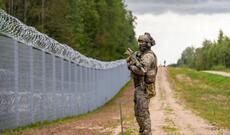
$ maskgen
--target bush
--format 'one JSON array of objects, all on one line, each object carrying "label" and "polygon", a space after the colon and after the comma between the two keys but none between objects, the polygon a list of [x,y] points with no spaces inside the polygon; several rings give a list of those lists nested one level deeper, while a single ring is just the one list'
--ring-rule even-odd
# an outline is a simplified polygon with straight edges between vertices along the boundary
[{"label": "bush", "polygon": [[225,70],[227,68],[223,65],[217,65],[215,66],[214,66],[210,69],[215,70]]}]

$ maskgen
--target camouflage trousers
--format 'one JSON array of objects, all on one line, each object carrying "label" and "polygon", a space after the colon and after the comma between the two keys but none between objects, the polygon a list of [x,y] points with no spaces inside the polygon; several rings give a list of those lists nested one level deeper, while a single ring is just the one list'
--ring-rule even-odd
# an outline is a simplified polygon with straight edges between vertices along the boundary
[{"label": "camouflage trousers", "polygon": [[151,123],[149,109],[150,98],[147,98],[148,96],[146,92],[139,86],[140,87],[136,87],[134,95],[134,106],[135,116],[138,124],[140,128],[139,129],[139,135],[152,135],[151,130]]}]

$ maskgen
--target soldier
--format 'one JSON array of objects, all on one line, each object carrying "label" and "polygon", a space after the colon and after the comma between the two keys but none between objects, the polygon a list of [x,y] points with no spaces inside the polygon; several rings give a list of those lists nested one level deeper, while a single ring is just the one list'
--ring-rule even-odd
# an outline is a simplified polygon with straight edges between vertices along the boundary
[{"label": "soldier", "polygon": [[154,96],[155,96],[155,80],[157,72],[157,58],[153,51],[151,51],[151,46],[155,45],[155,41],[148,32],[143,35],[140,35],[138,39],[139,49],[139,51],[135,53],[135,57],[139,60],[141,67],[134,64],[129,60],[127,59],[128,68],[131,72],[134,82],[135,87],[134,98],[134,106],[135,116],[140,128],[139,129],[139,135],[151,135],[151,123],[149,109],[150,98]]}]

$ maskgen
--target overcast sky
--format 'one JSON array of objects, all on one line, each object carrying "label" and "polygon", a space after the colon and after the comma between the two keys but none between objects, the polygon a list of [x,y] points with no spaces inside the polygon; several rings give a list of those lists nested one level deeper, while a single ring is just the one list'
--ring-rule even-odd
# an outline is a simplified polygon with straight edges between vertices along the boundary
[{"label": "overcast sky", "polygon": [[200,14],[198,13],[211,14],[229,12],[230,10],[230,0],[126,0],[127,5],[128,3],[129,9],[130,9],[136,13],[141,14],[147,13],[160,14],[166,12],[171,11],[182,14]]},{"label": "overcast sky", "polygon": [[168,64],[171,63],[176,63],[182,52],[187,46],[202,47],[202,41],[205,39],[215,40],[217,38],[219,30],[222,29],[227,36],[230,36],[230,0],[126,0],[127,8],[133,11],[133,13],[137,18],[137,24],[135,30],[137,36],[144,33],[145,31],[150,32],[156,41],[156,45],[152,48],[157,55],[159,63],[163,64],[163,61],[166,60]]}]

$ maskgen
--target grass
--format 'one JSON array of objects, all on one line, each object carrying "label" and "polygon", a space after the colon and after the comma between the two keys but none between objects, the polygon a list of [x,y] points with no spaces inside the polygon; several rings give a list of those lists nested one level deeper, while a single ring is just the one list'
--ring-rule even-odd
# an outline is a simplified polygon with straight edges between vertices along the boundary
[{"label": "grass", "polygon": [[40,129],[45,127],[52,126],[60,124],[64,124],[70,122],[83,119],[90,116],[95,114],[99,112],[105,108],[110,106],[112,105],[114,100],[121,96],[127,89],[131,85],[131,81],[130,81],[126,83],[126,85],[121,88],[121,89],[112,99],[102,106],[90,112],[83,114],[80,115],[67,117],[59,119],[52,121],[44,121],[38,122],[28,125],[20,127],[13,129],[7,129],[1,132],[0,133],[2,135],[18,135],[26,131],[36,129]]},{"label": "grass", "polygon": [[[186,106],[187,106],[193,109],[197,114],[211,122],[212,124],[230,129],[230,78],[219,76],[221,75],[215,75],[207,73],[195,71],[195,70],[183,68],[169,68],[170,78],[171,83],[172,83],[174,88],[177,92],[180,98],[185,102]],[[182,76],[185,77],[181,79],[177,79],[180,77],[177,76]]]},{"label": "grass", "polygon": [[[134,133],[134,131],[130,129],[128,129],[124,131],[123,134],[124,135],[133,135]],[[122,135],[122,133],[119,133],[119,135]]]},{"label": "grass", "polygon": [[168,113],[172,113],[173,111],[173,109],[168,106],[167,105],[164,109],[165,112]]},{"label": "grass", "polygon": [[171,133],[172,132],[176,132],[178,130],[174,127],[166,126],[164,126],[162,127],[164,131]]},{"label": "grass", "polygon": [[[133,112],[127,112],[126,116],[124,118],[124,124],[125,126],[124,131],[124,135],[136,135],[134,134],[138,133],[139,128],[136,122],[136,121],[133,110],[133,105],[131,111]],[[130,115],[127,115],[128,114]]]},{"label": "grass", "polygon": [[163,125],[162,128],[166,133],[167,131],[167,133],[172,135],[173,134],[178,134],[177,130],[178,132],[178,130],[175,126],[174,122],[172,122],[174,121],[168,118],[167,117],[165,121],[166,125]]},{"label": "grass", "polygon": [[229,69],[225,69],[222,71],[230,73],[230,69],[228,68]]}]

